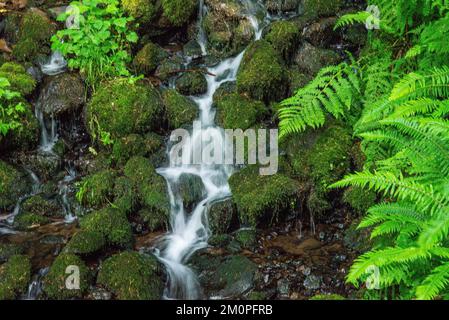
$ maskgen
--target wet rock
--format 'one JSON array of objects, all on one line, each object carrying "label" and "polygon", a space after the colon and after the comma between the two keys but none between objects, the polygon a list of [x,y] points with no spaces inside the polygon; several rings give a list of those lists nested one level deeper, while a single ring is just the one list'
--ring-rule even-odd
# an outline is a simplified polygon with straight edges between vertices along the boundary
[{"label": "wet rock", "polygon": [[186,174],[182,174],[179,178],[178,183],[176,187],[176,192],[180,194],[183,200],[184,206],[190,210],[192,210],[195,204],[198,204],[204,197],[206,195],[204,185],[200,177],[196,175]]},{"label": "wet rock", "polygon": [[332,44],[336,44],[341,41],[340,37],[338,33],[334,31],[334,27],[337,20],[337,17],[332,17],[328,18],[323,18],[318,21],[307,26],[303,31],[303,37],[313,45],[317,47],[327,47]]},{"label": "wet rock", "polygon": [[231,236],[230,236],[226,234],[219,234],[217,235],[212,235],[209,239],[208,243],[212,246],[221,248],[226,246],[231,240]]},{"label": "wet rock", "polygon": [[335,52],[331,50],[324,49],[320,49],[311,45],[311,44],[306,41],[296,54],[294,60],[295,64],[299,66],[300,70],[301,70],[311,75],[314,75],[320,71],[322,67],[329,65],[333,65],[338,63],[341,61],[341,57]]},{"label": "wet rock", "polygon": [[184,55],[193,59],[197,59],[203,56],[202,50],[200,45],[196,40],[192,40],[190,41],[184,45],[183,50]]},{"label": "wet rock", "polygon": [[269,12],[277,14],[282,13],[297,13],[300,11],[301,7],[301,0],[265,0],[265,5],[267,9]]},{"label": "wet rock", "polygon": [[39,242],[42,244],[56,245],[61,244],[65,244],[65,237],[61,235],[45,235]]},{"label": "wet rock", "polygon": [[25,167],[29,169],[33,172],[43,181],[49,181],[58,174],[61,168],[62,164],[62,159],[57,155],[53,153],[43,152],[38,150],[27,154],[23,155],[19,160],[21,164]]},{"label": "wet rock", "polygon": [[307,276],[303,283],[304,287],[309,290],[316,290],[320,288],[321,287],[322,279],[321,277],[311,274]]},{"label": "wet rock", "polygon": [[302,11],[305,16],[316,18],[317,17],[325,17],[335,15],[342,7],[344,3],[344,0],[304,0],[302,6]]},{"label": "wet rock", "polygon": [[168,223],[168,219],[167,215],[162,213],[161,211],[157,211],[151,210],[147,208],[144,208],[138,212],[138,216],[143,222],[148,230],[148,231],[152,232],[162,230],[167,228]]},{"label": "wet rock", "polygon": [[91,289],[90,296],[91,296],[93,300],[111,300],[112,296],[112,294],[108,291],[102,288],[95,287],[92,291]]},{"label": "wet rock", "polygon": [[290,293],[290,282],[289,280],[284,278],[285,279],[282,279],[278,280],[277,285],[277,290],[280,296],[283,297],[288,297]]},{"label": "wet rock", "polygon": [[182,69],[183,71],[183,62],[181,58],[177,56],[164,60],[157,68],[155,74],[155,76],[165,82],[169,80],[171,77],[176,76]]},{"label": "wet rock", "polygon": [[16,204],[20,197],[26,194],[30,189],[30,184],[27,177],[27,174],[0,160],[0,209],[10,209]]},{"label": "wet rock", "polygon": [[256,230],[252,229],[241,229],[235,232],[235,240],[239,242],[242,248],[250,250],[253,250],[255,245],[257,244],[256,234]]},{"label": "wet rock", "polygon": [[209,221],[209,226],[213,234],[225,234],[229,231],[232,222],[235,217],[236,211],[235,207],[233,203],[232,199],[227,199],[220,201],[214,202],[210,205],[208,217]]},{"label": "wet rock", "polygon": [[186,72],[180,76],[176,81],[176,87],[181,94],[193,96],[197,95],[201,95],[207,92],[207,82],[205,77],[202,72]]},{"label": "wet rock", "polygon": [[50,217],[61,216],[61,209],[59,205],[53,201],[46,199],[40,195],[36,195],[24,201],[22,205],[22,210],[25,212],[31,213],[44,216]]},{"label": "wet rock", "polygon": [[0,243],[0,264],[5,262],[9,260],[9,258],[15,255],[22,254],[24,250],[22,246],[15,244]]},{"label": "wet rock", "polygon": [[189,98],[182,95],[173,89],[165,90],[162,96],[166,111],[166,116],[168,123],[170,129],[176,129],[180,128],[185,125],[191,126],[193,122],[198,116],[198,108],[191,98]]},{"label": "wet rock", "polygon": [[41,105],[44,113],[48,116],[59,116],[64,113],[70,112],[74,112],[84,104],[85,96],[85,87],[79,76],[75,74],[65,73],[49,78],[49,80],[44,84],[39,97],[37,103]]},{"label": "wet rock", "polygon": [[145,74],[148,74],[156,70],[158,66],[164,59],[168,57],[168,55],[162,48],[157,45],[153,43],[148,43],[137,53],[133,61],[133,64],[137,72]]}]

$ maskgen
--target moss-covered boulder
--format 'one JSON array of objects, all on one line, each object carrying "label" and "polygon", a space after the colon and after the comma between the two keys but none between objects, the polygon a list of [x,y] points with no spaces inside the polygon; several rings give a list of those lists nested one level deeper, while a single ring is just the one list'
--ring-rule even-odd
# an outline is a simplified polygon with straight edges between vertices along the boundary
[{"label": "moss-covered boulder", "polygon": [[22,204],[21,208],[23,212],[26,212],[49,217],[59,216],[61,213],[60,207],[55,201],[49,200],[45,198],[41,195],[35,195],[25,200]]},{"label": "moss-covered boulder", "polygon": [[236,232],[234,236],[235,240],[239,243],[241,247],[245,249],[252,250],[257,243],[256,233],[255,229],[244,228],[237,231]]},{"label": "moss-covered boulder", "polygon": [[161,276],[162,272],[161,266],[155,257],[134,252],[124,252],[115,255],[104,261],[99,272],[97,282],[101,285],[112,291],[119,300],[159,300],[162,296],[164,286],[164,282]]},{"label": "moss-covered boulder", "polygon": [[283,58],[285,62],[289,62],[297,47],[299,43],[301,30],[299,29],[297,24],[291,21],[278,21],[271,24],[267,33],[264,38],[264,39],[270,43],[277,52]]},{"label": "moss-covered boulder", "polygon": [[145,156],[146,154],[145,141],[142,135],[136,134],[130,134],[115,141],[112,154],[115,161],[119,164],[125,164],[131,157],[136,156]]},{"label": "moss-covered boulder", "polygon": [[100,208],[105,205],[112,201],[114,183],[116,175],[115,172],[109,169],[107,169],[98,172],[92,175],[85,177],[79,184],[78,199],[83,205],[88,206],[92,208]]},{"label": "moss-covered boulder", "polygon": [[132,133],[144,133],[159,129],[163,112],[163,105],[158,91],[150,85],[138,84],[129,83],[126,79],[117,79],[105,84],[95,92],[90,103],[87,108],[86,116],[87,124],[91,135],[99,137],[98,132],[107,132],[111,134],[113,138],[123,137]]},{"label": "moss-covered boulder", "polygon": [[352,138],[350,130],[337,124],[329,124],[327,127],[318,131],[310,130],[300,136],[295,136],[288,142],[288,146],[286,152],[292,167],[293,175],[299,178],[310,190],[310,194],[307,201],[307,206],[311,213],[318,216],[331,207],[327,197],[329,192],[328,187],[342,178],[351,169],[351,158]]},{"label": "moss-covered boulder", "polygon": [[314,76],[325,66],[338,64],[342,58],[335,52],[331,50],[318,48],[314,46],[307,42],[305,42],[300,48],[296,54],[295,53],[294,62],[300,71],[304,72],[312,76]]},{"label": "moss-covered boulder", "polygon": [[21,172],[12,166],[0,160],[0,209],[9,209],[14,206],[21,196],[26,194],[30,189],[30,184],[25,173]]},{"label": "moss-covered boulder", "polygon": [[12,62],[8,62],[3,64],[0,68],[0,77],[5,78],[9,81],[11,90],[19,92],[24,96],[31,94],[34,90],[36,86],[36,81],[28,74],[23,66],[17,63]]},{"label": "moss-covered boulder", "polygon": [[303,0],[303,14],[306,16],[315,18],[318,17],[323,17],[335,15],[342,7],[345,1],[342,0]]},{"label": "moss-covered boulder", "polygon": [[168,216],[170,209],[169,199],[167,192],[167,188],[165,180],[162,176],[158,175],[155,169],[152,165],[149,159],[142,157],[134,157],[129,160],[124,169],[125,176],[131,179],[136,189],[142,206],[155,212],[155,214]]},{"label": "moss-covered boulder", "polygon": [[246,94],[254,99],[267,102],[279,100],[284,97],[287,87],[286,70],[282,63],[279,55],[270,43],[264,40],[260,40],[252,44],[246,51],[237,76],[237,87],[239,92]]},{"label": "moss-covered boulder", "polygon": [[[81,260],[77,255],[66,253],[62,253],[54,261],[43,281],[43,290],[50,299],[60,300],[64,300],[77,298],[81,298],[86,291],[89,285],[90,277],[89,271],[83,260]],[[76,276],[77,274],[75,267],[79,272],[79,289],[73,288],[67,288],[67,280],[71,275]]]},{"label": "moss-covered boulder", "polygon": [[371,207],[376,203],[377,197],[377,193],[368,189],[357,187],[351,187],[344,191],[343,198],[343,202],[349,205],[354,211],[355,215],[364,215],[368,210]]},{"label": "moss-covered boulder", "polygon": [[149,232],[153,232],[158,231],[165,229],[167,229],[168,223],[168,217],[163,211],[159,210],[152,210],[147,208],[143,208],[137,213],[138,217],[140,220],[144,225]]},{"label": "moss-covered boulder", "polygon": [[198,8],[199,2],[198,0],[161,0],[162,7],[163,11],[163,16],[174,26],[178,27],[182,26],[186,24],[190,21],[194,14],[198,12]]},{"label": "moss-covered boulder", "polygon": [[157,15],[159,11],[160,7],[160,1],[156,0],[121,0],[123,9],[130,15],[136,19],[137,19],[137,22],[145,24],[151,22]]},{"label": "moss-covered boulder", "polygon": [[206,78],[202,72],[184,72],[176,81],[176,89],[184,95],[194,96],[204,94],[207,92],[207,86],[208,86]]},{"label": "moss-covered boulder", "polygon": [[164,59],[168,57],[168,55],[162,48],[155,44],[150,42],[143,47],[136,55],[133,61],[133,65],[138,73],[149,74],[155,71],[158,66]]},{"label": "moss-covered boulder", "polygon": [[174,56],[167,59],[160,63],[156,70],[155,75],[157,77],[161,80],[165,82],[166,82],[172,77],[178,74],[184,68],[183,65],[183,61],[181,57],[177,56]]},{"label": "moss-covered boulder", "polygon": [[9,260],[12,256],[22,254],[24,250],[25,249],[21,246],[16,244],[10,243],[0,243],[0,264],[5,262]]},{"label": "moss-covered boulder", "polygon": [[64,247],[65,252],[80,255],[86,255],[94,253],[102,249],[106,244],[104,236],[100,232],[92,231],[81,230],[73,236],[67,244],[65,248]]},{"label": "moss-covered boulder", "polygon": [[50,219],[47,217],[36,214],[26,212],[22,212],[15,217],[14,222],[14,228],[18,230],[25,231],[30,228],[38,226],[41,226],[50,223]]},{"label": "moss-covered boulder", "polygon": [[132,180],[127,177],[122,176],[116,179],[113,192],[114,194],[114,199],[113,206],[118,208],[118,209],[126,214],[132,213],[137,206],[139,202],[139,196],[137,192],[137,187],[133,184]]},{"label": "moss-covered boulder", "polygon": [[202,181],[201,177],[196,175],[183,173],[179,178],[176,186],[173,191],[179,195],[183,201],[185,208],[190,211],[194,209],[195,205],[196,205],[205,197],[206,193],[205,187]]},{"label": "moss-covered boulder", "polygon": [[298,13],[300,10],[302,2],[302,0],[264,0],[265,4],[265,6],[270,13],[279,14],[280,12],[285,13]]},{"label": "moss-covered boulder", "polygon": [[20,22],[18,40],[13,49],[13,56],[19,61],[23,62],[28,61],[32,62],[36,60],[36,58],[50,54],[50,37],[54,34],[56,29],[44,12],[37,9],[29,9],[23,16]]},{"label": "moss-covered boulder", "polygon": [[297,182],[284,175],[280,174],[269,176],[261,176],[256,166],[250,166],[234,174],[229,180],[230,185],[234,201],[237,205],[239,218],[242,223],[248,223],[253,226],[268,224],[276,220],[281,214],[286,213],[294,208],[298,198],[299,186]]},{"label": "moss-covered boulder", "polygon": [[180,128],[184,125],[192,125],[193,121],[198,117],[198,108],[194,102],[189,98],[182,95],[173,89],[168,89],[163,94],[163,100],[165,105],[166,111],[166,116],[168,123],[169,129],[175,129]]},{"label": "moss-covered boulder", "polygon": [[216,235],[225,234],[229,232],[232,223],[236,217],[236,209],[232,199],[225,199],[227,200],[217,201],[210,204],[208,215],[209,226],[213,234]]},{"label": "moss-covered boulder", "polygon": [[31,278],[31,264],[28,257],[21,255],[15,255],[10,258],[8,262],[0,266],[0,300],[10,300],[14,299],[17,295],[26,293],[29,282]]},{"label": "moss-covered boulder", "polygon": [[227,129],[240,129],[245,130],[252,127],[257,124],[268,114],[267,109],[263,103],[259,101],[253,100],[241,94],[233,93],[235,94],[228,94],[224,95],[218,99],[215,104],[217,109],[217,124],[221,127]]},{"label": "moss-covered boulder", "polygon": [[80,223],[83,230],[99,233],[105,238],[107,243],[113,245],[127,248],[132,246],[133,238],[131,226],[127,219],[126,214],[119,210],[111,207],[108,207],[98,211],[91,213],[83,218]]}]

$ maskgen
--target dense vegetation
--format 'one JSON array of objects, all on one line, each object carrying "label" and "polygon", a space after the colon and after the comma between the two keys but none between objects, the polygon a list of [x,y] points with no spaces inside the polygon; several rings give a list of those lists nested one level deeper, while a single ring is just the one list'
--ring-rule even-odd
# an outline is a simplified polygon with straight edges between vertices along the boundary
[{"label": "dense vegetation", "polygon": [[[383,290],[384,298],[406,298],[430,299],[447,296],[449,285],[449,252],[447,248],[449,237],[449,194],[448,190],[449,166],[449,128],[447,120],[449,113],[449,69],[447,65],[449,49],[448,43],[443,40],[449,24],[449,4],[445,1],[394,1],[372,0],[370,4],[377,5],[383,15],[380,21],[380,30],[370,31],[368,45],[358,59],[351,59],[337,66],[324,68],[311,83],[296,92],[293,97],[284,101],[279,113],[282,136],[302,131],[308,126],[315,128],[324,125],[328,114],[352,124],[354,135],[361,139],[366,160],[363,171],[348,176],[331,187],[357,186],[374,190],[382,194],[382,201],[369,209],[358,228],[371,228],[371,238],[376,240],[373,249],[359,257],[355,262],[348,276],[348,281],[357,285],[371,275],[373,266],[379,268],[380,276],[377,283]],[[364,23],[370,16],[366,11],[341,17],[335,28],[359,22]]]}]

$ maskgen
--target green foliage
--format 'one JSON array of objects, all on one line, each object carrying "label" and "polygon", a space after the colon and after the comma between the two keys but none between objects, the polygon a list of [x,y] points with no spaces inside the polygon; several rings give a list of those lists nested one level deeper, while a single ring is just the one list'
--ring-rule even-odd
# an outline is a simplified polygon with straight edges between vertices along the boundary
[{"label": "green foliage", "polygon": [[11,90],[19,92],[21,95],[26,96],[30,95],[34,90],[36,86],[36,81],[28,74],[23,66],[16,63],[8,62],[3,64],[0,68],[0,78],[6,78],[9,82],[11,86]]},{"label": "green foliage", "polygon": [[0,266],[0,300],[10,300],[15,299],[16,295],[26,293],[27,288],[31,277],[31,264],[29,258],[23,255],[15,255],[10,258],[8,262]]},{"label": "green foliage", "polygon": [[17,101],[21,96],[19,92],[13,91],[10,90],[10,85],[9,81],[5,78],[0,78],[0,135],[6,136],[10,132],[18,129],[22,125],[20,121],[21,116],[25,111],[25,107],[23,103]]},{"label": "green foliage", "polygon": [[97,279],[98,283],[104,286],[113,292],[119,300],[157,300],[161,298],[164,284],[161,278],[161,268],[156,258],[152,256],[144,255],[136,252],[126,251],[113,256],[106,260],[102,265]]},{"label": "green foliage", "polygon": [[112,191],[114,186],[115,174],[112,170],[104,170],[90,176],[84,178],[78,185],[78,191],[76,195],[78,202],[86,206],[94,208],[100,208],[105,205],[111,202],[112,195]]},{"label": "green foliage", "polygon": [[100,232],[92,231],[86,231],[82,230],[75,234],[70,240],[65,248],[64,247],[65,252],[81,255],[85,255],[94,253],[103,248],[105,244],[105,240],[104,236]]},{"label": "green foliage", "polygon": [[181,26],[188,22],[189,20],[197,10],[199,4],[198,0],[161,0],[162,2],[163,13],[164,17],[168,19],[174,26]]},{"label": "green foliage", "polygon": [[[131,57],[129,53],[130,45],[137,42],[138,38],[136,33],[129,30],[128,25],[134,19],[131,17],[126,17],[119,5],[119,0],[86,0],[81,2],[77,1],[72,2],[71,6],[79,10],[79,17],[77,12],[75,21],[79,26],[58,31],[56,35],[52,37],[52,49],[61,52],[68,60],[69,68],[78,69],[86,76],[86,82],[94,88],[102,80],[123,76],[128,77],[130,74],[127,68],[127,63],[131,62]],[[67,12],[62,14],[58,18],[59,21],[65,21],[73,12]]]},{"label": "green foliage", "polygon": [[191,126],[198,115],[198,109],[195,103],[189,98],[182,95],[173,89],[168,89],[163,94],[163,101],[165,105],[166,112],[166,116],[168,123],[170,129],[176,129],[182,127],[183,125],[187,125]]}]

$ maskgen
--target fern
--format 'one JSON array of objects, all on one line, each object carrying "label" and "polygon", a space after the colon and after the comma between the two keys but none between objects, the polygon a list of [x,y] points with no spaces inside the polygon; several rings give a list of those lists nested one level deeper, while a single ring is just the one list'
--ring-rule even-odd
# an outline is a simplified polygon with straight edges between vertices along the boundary
[{"label": "fern", "polygon": [[356,13],[347,14],[339,18],[334,27],[334,30],[344,27],[356,24],[357,23],[366,23],[366,21],[373,15],[369,12],[365,11],[361,11]]}]

